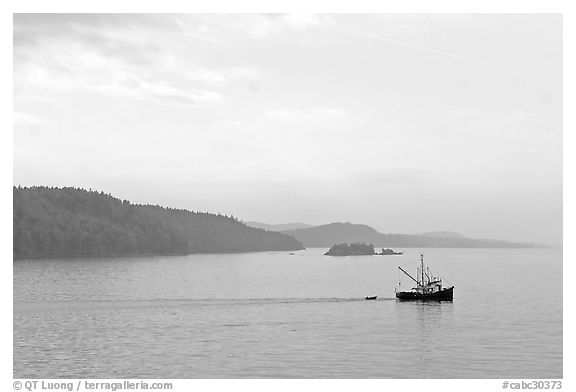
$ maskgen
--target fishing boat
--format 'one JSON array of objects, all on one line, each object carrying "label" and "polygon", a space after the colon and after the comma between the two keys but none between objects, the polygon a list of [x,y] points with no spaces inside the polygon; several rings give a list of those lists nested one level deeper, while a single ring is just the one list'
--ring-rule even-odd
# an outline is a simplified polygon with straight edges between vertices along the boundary
[{"label": "fishing boat", "polygon": [[[397,288],[395,291],[396,297],[401,300],[419,300],[442,301],[453,301],[453,292],[454,286],[445,288],[441,278],[432,274],[429,268],[425,268],[422,253],[420,256],[420,267],[417,268],[416,279],[401,267],[397,268],[406,275],[416,283],[416,287],[411,288],[409,291],[401,291]],[[399,281],[399,287],[401,284]]]}]

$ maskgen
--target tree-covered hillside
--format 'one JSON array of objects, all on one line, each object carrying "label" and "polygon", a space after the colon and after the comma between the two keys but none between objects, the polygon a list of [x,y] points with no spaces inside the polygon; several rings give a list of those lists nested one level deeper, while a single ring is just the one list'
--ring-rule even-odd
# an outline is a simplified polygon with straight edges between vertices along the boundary
[{"label": "tree-covered hillside", "polygon": [[13,187],[13,256],[18,257],[88,256],[130,255],[147,254],[173,254],[295,250],[303,248],[299,241],[288,235],[249,227],[234,217],[147,205],[136,205],[104,193],[73,188],[35,187]]}]

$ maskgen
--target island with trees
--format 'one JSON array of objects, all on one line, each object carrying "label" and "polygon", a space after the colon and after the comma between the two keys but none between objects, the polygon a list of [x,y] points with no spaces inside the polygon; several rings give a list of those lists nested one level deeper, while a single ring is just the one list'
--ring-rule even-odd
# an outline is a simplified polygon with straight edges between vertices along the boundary
[{"label": "island with trees", "polygon": [[333,256],[347,256],[370,255],[402,255],[402,252],[397,252],[392,249],[382,248],[381,252],[376,252],[374,246],[371,244],[367,244],[360,242],[356,242],[351,244],[343,243],[337,244],[332,246],[324,255]]},{"label": "island with trees", "polygon": [[403,255],[403,252],[397,252],[392,249],[388,248],[382,248],[381,252],[379,253],[375,253],[378,255]]},{"label": "island with trees", "polygon": [[334,245],[324,254],[330,256],[346,256],[369,255],[375,255],[374,246],[371,244],[368,245],[360,242],[350,243],[352,244],[342,243]]}]

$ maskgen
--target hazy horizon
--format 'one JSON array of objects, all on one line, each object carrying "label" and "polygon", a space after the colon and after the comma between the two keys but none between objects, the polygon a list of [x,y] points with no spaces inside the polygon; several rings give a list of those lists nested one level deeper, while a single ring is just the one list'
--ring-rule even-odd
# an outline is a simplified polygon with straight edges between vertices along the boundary
[{"label": "hazy horizon", "polygon": [[14,14],[14,185],[72,186],[95,189],[132,202],[235,215],[242,220],[274,224],[300,222],[315,225],[347,221],[366,224],[383,233],[415,233],[450,230],[475,238],[493,238],[522,242],[562,243],[562,18],[560,14],[421,15],[417,14],[321,15],[237,14],[156,15],[106,14]]}]

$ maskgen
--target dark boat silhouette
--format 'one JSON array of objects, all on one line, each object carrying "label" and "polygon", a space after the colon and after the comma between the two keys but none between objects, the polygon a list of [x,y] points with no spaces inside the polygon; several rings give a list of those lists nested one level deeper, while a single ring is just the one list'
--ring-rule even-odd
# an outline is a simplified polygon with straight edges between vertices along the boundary
[{"label": "dark boat silhouette", "polygon": [[423,255],[421,254],[420,259],[421,265],[417,270],[416,278],[413,277],[401,267],[397,267],[417,284],[410,291],[403,291],[395,290],[396,298],[403,300],[419,300],[442,301],[452,301],[454,286],[452,286],[444,289],[441,278],[432,274],[429,268],[424,268]]},{"label": "dark boat silhouette", "polygon": [[376,296],[369,296],[365,297],[365,300],[374,300],[378,297]]}]

